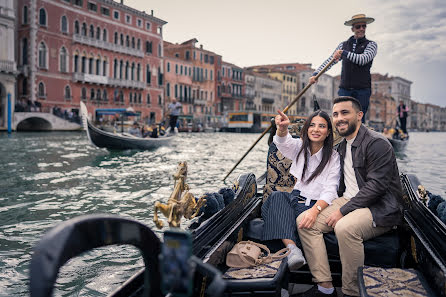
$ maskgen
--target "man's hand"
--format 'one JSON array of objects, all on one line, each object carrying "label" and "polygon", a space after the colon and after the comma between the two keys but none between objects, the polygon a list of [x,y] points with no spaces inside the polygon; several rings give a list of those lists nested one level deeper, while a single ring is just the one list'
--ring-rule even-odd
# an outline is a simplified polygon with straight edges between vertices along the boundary
[{"label": "man's hand", "polygon": [[343,52],[343,50],[338,50],[334,53],[333,58],[334,59],[337,61],[339,61],[339,59],[340,59]]},{"label": "man's hand", "polygon": [[277,135],[281,137],[286,136],[286,135],[288,132],[288,127],[290,123],[290,121],[288,117],[282,111],[278,110],[279,115],[276,115],[275,119],[275,123],[277,127]]},{"label": "man's hand", "polygon": [[327,225],[333,227],[331,228],[335,228],[336,223],[340,220],[343,216],[339,209],[338,209],[329,216],[326,221]]},{"label": "man's hand", "polygon": [[298,226],[299,229],[310,228],[313,226],[319,213],[319,211],[318,210],[314,208],[311,208],[304,212],[304,216]]},{"label": "man's hand", "polygon": [[317,81],[316,76],[311,76],[309,79],[309,83],[312,84],[317,83]]}]

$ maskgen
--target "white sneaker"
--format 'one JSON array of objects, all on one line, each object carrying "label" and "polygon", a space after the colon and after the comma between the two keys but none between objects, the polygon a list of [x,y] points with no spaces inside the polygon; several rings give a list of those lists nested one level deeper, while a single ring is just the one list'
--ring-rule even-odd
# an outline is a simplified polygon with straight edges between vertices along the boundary
[{"label": "white sneaker", "polygon": [[306,264],[306,261],[300,249],[296,247],[297,248],[292,248],[290,253],[287,257],[287,260],[289,269],[291,272],[296,271],[304,265]]}]

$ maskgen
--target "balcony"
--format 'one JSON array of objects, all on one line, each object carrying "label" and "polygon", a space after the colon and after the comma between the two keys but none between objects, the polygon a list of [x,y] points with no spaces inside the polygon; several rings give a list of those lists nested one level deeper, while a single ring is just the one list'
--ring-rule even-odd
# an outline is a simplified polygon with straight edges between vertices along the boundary
[{"label": "balcony", "polygon": [[206,100],[202,99],[194,99],[194,104],[199,105],[206,105]]},{"label": "balcony", "polygon": [[17,70],[16,63],[13,61],[4,60],[0,60],[0,72],[11,73],[15,73]]},{"label": "balcony", "polygon": [[84,36],[77,34],[73,34],[73,41],[79,43],[84,44],[95,47],[124,54],[140,57],[140,58],[144,57],[144,53],[143,51],[115,44],[101,40]]},{"label": "balcony", "polygon": [[108,77],[97,75],[81,73],[73,73],[73,82],[83,82],[102,85],[116,86],[125,88],[144,89],[145,85],[144,82],[128,80],[118,79]]}]

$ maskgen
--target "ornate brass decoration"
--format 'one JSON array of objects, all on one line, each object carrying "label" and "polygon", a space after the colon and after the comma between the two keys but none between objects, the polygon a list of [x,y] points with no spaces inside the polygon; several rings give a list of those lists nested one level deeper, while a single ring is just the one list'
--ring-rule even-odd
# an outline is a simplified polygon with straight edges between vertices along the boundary
[{"label": "ornate brass decoration", "polygon": [[183,215],[187,220],[196,217],[201,207],[207,202],[202,196],[196,201],[192,193],[189,192],[189,187],[186,182],[187,172],[187,162],[180,162],[177,168],[177,172],[173,175],[174,181],[175,179],[174,189],[166,205],[158,201],[155,202],[154,213],[154,221],[156,226],[160,229],[163,227],[163,222],[158,217],[158,210],[168,218],[168,223],[170,227],[179,227]]}]

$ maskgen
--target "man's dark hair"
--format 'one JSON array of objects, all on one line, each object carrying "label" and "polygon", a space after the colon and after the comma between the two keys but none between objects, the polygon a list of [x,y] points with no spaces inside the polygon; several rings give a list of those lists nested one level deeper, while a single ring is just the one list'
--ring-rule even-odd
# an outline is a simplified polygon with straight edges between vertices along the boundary
[{"label": "man's dark hair", "polygon": [[333,105],[337,103],[343,102],[347,102],[347,101],[351,102],[354,109],[358,112],[358,111],[362,111],[362,107],[360,103],[356,98],[349,96],[342,96],[335,98],[333,101]]}]

